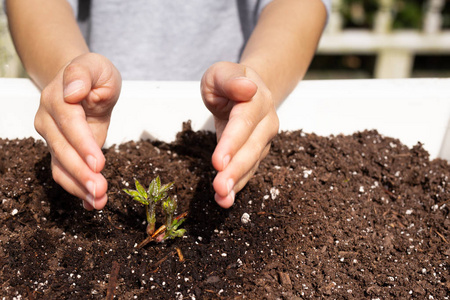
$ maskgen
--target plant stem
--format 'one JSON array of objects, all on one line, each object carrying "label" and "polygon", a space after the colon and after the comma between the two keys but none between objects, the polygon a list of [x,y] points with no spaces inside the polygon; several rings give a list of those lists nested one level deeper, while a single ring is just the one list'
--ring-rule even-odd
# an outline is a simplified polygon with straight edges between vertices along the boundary
[{"label": "plant stem", "polygon": [[173,219],[173,214],[170,213],[166,215],[166,225],[168,228],[172,225]]},{"label": "plant stem", "polygon": [[150,213],[149,211],[149,207],[147,204],[145,207],[147,222],[150,223],[151,221]]},{"label": "plant stem", "polygon": [[156,217],[155,216],[154,206],[152,204],[145,206],[146,211],[147,221],[148,223],[146,231],[148,235],[152,235],[155,230]]}]

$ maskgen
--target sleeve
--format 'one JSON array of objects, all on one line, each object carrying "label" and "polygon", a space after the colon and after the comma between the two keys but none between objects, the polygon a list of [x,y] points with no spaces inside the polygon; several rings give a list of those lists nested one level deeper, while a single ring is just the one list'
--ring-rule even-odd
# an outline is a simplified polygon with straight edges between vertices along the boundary
[{"label": "sleeve", "polygon": [[[78,12],[78,0],[67,0],[67,1],[71,6],[74,12],[74,15],[77,16]],[[5,14],[7,14],[6,1],[7,0],[2,0],[2,2],[1,3]]]},{"label": "sleeve", "polygon": [[[332,0],[321,0],[323,3],[326,9],[327,13],[327,23],[329,18],[331,10],[331,4]],[[261,0],[260,5],[259,3],[258,13],[258,17],[266,5],[273,1],[274,0]]]},{"label": "sleeve", "polygon": [[[77,16],[78,14],[78,0],[67,0],[67,1],[71,6],[74,12],[74,15]],[[82,1],[84,0],[80,0]]]},{"label": "sleeve", "polygon": [[327,21],[328,21],[331,11],[331,5],[332,0],[322,0],[322,1],[325,6],[327,13]]}]

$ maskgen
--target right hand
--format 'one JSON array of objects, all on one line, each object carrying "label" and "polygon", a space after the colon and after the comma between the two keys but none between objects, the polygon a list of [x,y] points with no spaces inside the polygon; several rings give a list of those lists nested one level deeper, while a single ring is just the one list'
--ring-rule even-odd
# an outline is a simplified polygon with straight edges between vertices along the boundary
[{"label": "right hand", "polygon": [[53,179],[67,191],[83,200],[83,205],[87,210],[102,209],[107,203],[107,181],[100,173],[105,164],[105,159],[101,149],[105,141],[112,111],[119,97],[121,86],[121,77],[119,72],[109,60],[99,54],[87,53],[77,57],[60,70],[56,76],[42,91],[39,108],[35,117],[35,127],[39,134],[46,140],[52,157],[51,162]]}]

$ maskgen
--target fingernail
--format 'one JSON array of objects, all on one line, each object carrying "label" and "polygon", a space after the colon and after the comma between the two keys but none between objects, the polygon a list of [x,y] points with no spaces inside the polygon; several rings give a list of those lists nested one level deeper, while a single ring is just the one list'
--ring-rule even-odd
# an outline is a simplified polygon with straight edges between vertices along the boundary
[{"label": "fingernail", "polygon": [[234,186],[234,182],[233,179],[229,178],[231,179],[228,179],[227,184],[228,195],[229,194],[234,190],[232,190]]},{"label": "fingernail", "polygon": [[86,201],[90,203],[94,209],[96,209],[95,205],[94,196],[93,196],[90,194],[89,193],[86,197]]},{"label": "fingernail", "polygon": [[231,197],[232,203],[234,203],[235,197],[235,193],[233,189],[229,194],[230,199]]},{"label": "fingernail", "polygon": [[95,210],[95,205],[94,200],[96,196],[96,185],[93,181],[89,181],[86,183],[86,187],[89,193],[89,196],[88,194],[87,199],[91,204],[94,208]]},{"label": "fingernail", "polygon": [[86,157],[86,161],[88,165],[91,169],[93,171],[96,173],[97,165],[97,160],[94,156],[90,155],[89,155]]},{"label": "fingernail", "polygon": [[224,170],[227,166],[230,161],[230,155],[226,155],[223,159],[223,163],[222,170]]},{"label": "fingernail", "polygon": [[88,203],[87,200],[82,200],[82,204],[84,209],[88,210],[87,203]]},{"label": "fingernail", "polygon": [[94,182],[92,181],[88,181],[86,184],[86,188],[90,194],[95,196],[95,189],[96,187]]},{"label": "fingernail", "polygon": [[69,96],[84,88],[84,82],[81,80],[76,80],[70,83],[65,87],[63,92],[64,98]]},{"label": "fingernail", "polygon": [[249,78],[248,77],[240,76],[239,77],[235,77],[234,80],[246,80],[252,82],[254,85],[255,83],[255,82]]}]

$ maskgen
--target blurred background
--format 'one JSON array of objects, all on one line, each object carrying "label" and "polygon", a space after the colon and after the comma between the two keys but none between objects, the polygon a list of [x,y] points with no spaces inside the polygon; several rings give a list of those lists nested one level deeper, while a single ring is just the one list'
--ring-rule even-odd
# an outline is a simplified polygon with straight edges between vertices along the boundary
[{"label": "blurred background", "polygon": [[[330,19],[308,73],[305,79],[347,79],[370,78],[410,78],[433,77],[450,77],[450,1],[440,0],[333,0]],[[27,77],[15,51],[7,27],[7,22],[2,6],[0,12],[0,77]]]},{"label": "blurred background", "polygon": [[307,78],[312,79],[378,78],[395,78],[450,77],[450,1],[440,0],[332,0],[332,10],[329,22],[319,46],[318,53],[311,65]]}]

